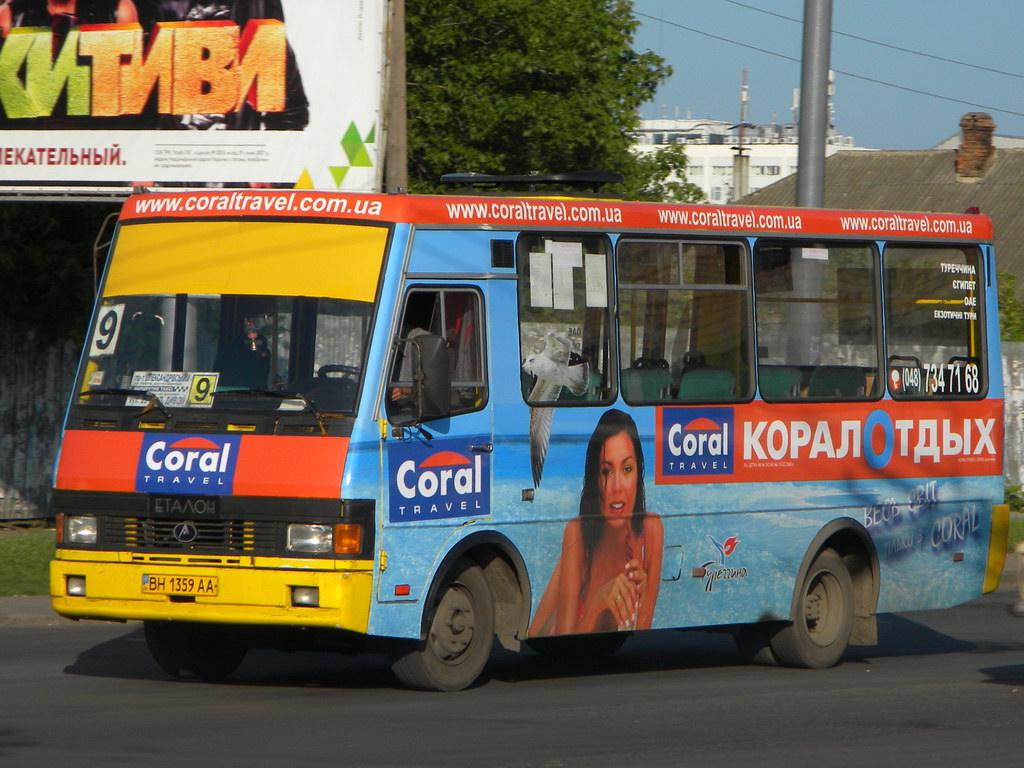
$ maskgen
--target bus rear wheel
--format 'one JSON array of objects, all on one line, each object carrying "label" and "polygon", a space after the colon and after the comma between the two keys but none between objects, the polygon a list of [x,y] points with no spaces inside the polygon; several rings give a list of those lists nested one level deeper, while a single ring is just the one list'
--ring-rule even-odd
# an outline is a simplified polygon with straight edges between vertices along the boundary
[{"label": "bus rear wheel", "polygon": [[236,670],[246,656],[248,648],[223,627],[185,622],[143,621],[144,635],[148,650],[160,668],[170,676],[180,678],[190,674],[206,682],[219,682]]},{"label": "bus rear wheel", "polygon": [[809,668],[824,668],[833,666],[840,661],[848,645],[853,622],[854,594],[852,578],[842,558],[833,549],[824,549],[816,556],[799,589],[798,614],[794,616],[794,621],[773,634],[770,640],[770,648],[778,663],[785,666]]},{"label": "bus rear wheel", "polygon": [[389,649],[392,669],[398,680],[409,688],[439,691],[457,691],[468,687],[479,677],[489,658],[495,633],[494,607],[489,585],[481,568],[471,564],[462,564],[451,571],[438,591],[430,616],[429,630],[423,641],[393,641]]}]

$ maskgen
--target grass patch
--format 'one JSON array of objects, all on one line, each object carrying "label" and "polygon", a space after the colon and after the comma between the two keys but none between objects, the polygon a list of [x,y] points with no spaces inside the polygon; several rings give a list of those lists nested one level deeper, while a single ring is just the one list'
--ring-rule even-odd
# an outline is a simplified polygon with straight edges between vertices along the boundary
[{"label": "grass patch", "polygon": [[48,568],[55,551],[55,535],[53,529],[39,528],[26,529],[0,529],[0,596],[49,595]]},{"label": "grass patch", "polygon": [[1009,534],[1008,538],[1009,548],[1012,551],[1017,543],[1024,541],[1024,514],[1011,514],[1009,526]]}]

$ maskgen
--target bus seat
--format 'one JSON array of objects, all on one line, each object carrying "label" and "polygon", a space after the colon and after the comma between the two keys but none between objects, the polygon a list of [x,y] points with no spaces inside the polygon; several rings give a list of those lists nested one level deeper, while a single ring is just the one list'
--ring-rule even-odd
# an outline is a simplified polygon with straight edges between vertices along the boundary
[{"label": "bus seat", "polygon": [[735,394],[735,376],[728,369],[710,366],[695,369],[685,373],[681,377],[678,395],[679,400],[728,400],[733,398]]},{"label": "bus seat", "polygon": [[827,365],[815,368],[812,372],[808,386],[808,395],[812,397],[863,397],[866,390],[866,379],[864,370],[860,367]]},{"label": "bus seat", "polygon": [[764,365],[758,367],[759,389],[762,397],[773,398],[782,398],[798,396],[800,394],[801,372],[795,367],[775,365]]},{"label": "bus seat", "polygon": [[341,378],[318,376],[301,379],[288,383],[285,391],[299,394],[312,401],[319,411],[343,411],[352,410],[354,405],[358,387],[356,380],[348,377]]},{"label": "bus seat", "polygon": [[622,383],[623,393],[626,400],[640,402],[662,400],[666,398],[671,386],[671,375],[666,361],[661,361],[665,366],[632,367],[622,371]]}]

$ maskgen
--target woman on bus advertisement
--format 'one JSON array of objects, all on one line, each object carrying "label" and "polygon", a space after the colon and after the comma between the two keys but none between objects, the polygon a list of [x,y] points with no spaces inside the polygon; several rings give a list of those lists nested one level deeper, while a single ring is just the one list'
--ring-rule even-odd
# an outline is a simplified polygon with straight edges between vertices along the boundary
[{"label": "woman on bus advertisement", "polygon": [[631,417],[620,410],[613,409],[604,413],[591,436],[586,453],[583,484],[578,515],[567,524],[557,565],[539,604],[530,629],[531,636],[642,629],[651,627],[660,581],[663,528],[659,515],[645,509],[644,473],[645,463],[638,431]]}]

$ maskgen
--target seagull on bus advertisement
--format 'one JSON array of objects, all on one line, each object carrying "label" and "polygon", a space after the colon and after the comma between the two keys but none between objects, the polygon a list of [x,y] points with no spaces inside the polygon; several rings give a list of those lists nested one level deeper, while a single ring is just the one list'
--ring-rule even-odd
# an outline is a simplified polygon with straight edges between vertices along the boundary
[{"label": "seagull on bus advertisement", "polygon": [[[523,370],[536,378],[528,399],[531,403],[557,401],[564,387],[576,396],[582,395],[586,391],[589,379],[589,364],[573,351],[571,342],[566,336],[548,332],[543,351],[527,356],[522,365]],[[539,486],[550,438],[553,408],[532,406],[530,410],[530,452],[534,486]]]}]

